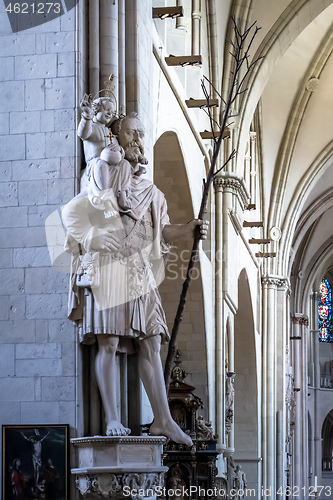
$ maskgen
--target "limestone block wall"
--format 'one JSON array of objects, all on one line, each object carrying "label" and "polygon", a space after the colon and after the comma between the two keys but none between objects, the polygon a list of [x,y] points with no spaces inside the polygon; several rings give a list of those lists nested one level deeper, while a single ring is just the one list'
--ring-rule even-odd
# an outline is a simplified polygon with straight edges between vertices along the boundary
[{"label": "limestone block wall", "polygon": [[57,272],[52,268],[46,243],[45,219],[73,196],[75,184],[74,166],[76,155],[75,118],[76,26],[79,7],[48,23],[16,34],[12,33],[3,2],[0,3],[0,20],[2,29],[0,59],[1,91],[0,128],[0,283],[0,424],[51,424],[64,423],[76,426],[76,402],[75,330],[67,318],[68,274]]}]

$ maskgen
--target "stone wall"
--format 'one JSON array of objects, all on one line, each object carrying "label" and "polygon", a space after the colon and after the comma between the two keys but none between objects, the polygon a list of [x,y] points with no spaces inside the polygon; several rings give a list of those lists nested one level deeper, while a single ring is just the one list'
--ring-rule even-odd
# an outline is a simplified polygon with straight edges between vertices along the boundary
[{"label": "stone wall", "polygon": [[67,319],[68,274],[57,272],[52,268],[46,243],[45,224],[46,217],[74,196],[75,184],[74,168],[76,153],[75,120],[75,81],[76,21],[79,9],[74,9],[61,17],[35,28],[13,34],[2,1],[0,11],[2,29],[0,67],[1,78],[0,155],[1,186],[0,191],[0,276],[1,280],[0,317],[0,424],[69,424],[76,427],[75,329]]}]

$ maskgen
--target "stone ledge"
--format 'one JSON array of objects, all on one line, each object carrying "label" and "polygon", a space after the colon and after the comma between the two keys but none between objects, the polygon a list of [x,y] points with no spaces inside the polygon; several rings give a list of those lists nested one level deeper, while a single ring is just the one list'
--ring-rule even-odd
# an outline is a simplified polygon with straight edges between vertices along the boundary
[{"label": "stone ledge", "polygon": [[94,473],[97,469],[102,469],[109,472],[120,469],[120,472],[138,470],[143,471],[155,469],[161,471],[162,463],[161,457],[163,453],[163,445],[167,440],[167,438],[158,436],[96,436],[92,437],[72,438],[71,443],[78,449],[78,463],[75,472],[76,473],[88,470],[90,474]]},{"label": "stone ledge", "polygon": [[79,447],[81,446],[94,445],[96,444],[101,445],[124,444],[155,444],[162,445],[166,443],[167,439],[165,436],[92,436],[86,437],[73,438],[70,440],[72,444]]},{"label": "stone ledge", "polygon": [[[97,474],[123,474],[129,472],[129,467],[125,466],[121,467],[106,466],[104,467],[87,467],[75,468],[71,469],[71,473],[77,476]],[[168,466],[149,466],[149,473],[163,473],[168,471]],[[142,469],[143,469],[142,465],[136,467],[131,465],[130,469],[131,473],[142,473]]]}]

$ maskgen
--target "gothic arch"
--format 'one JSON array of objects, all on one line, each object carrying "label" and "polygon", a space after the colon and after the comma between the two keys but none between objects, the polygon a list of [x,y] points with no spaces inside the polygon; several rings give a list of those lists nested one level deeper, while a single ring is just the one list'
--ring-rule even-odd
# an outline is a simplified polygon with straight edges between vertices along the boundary
[{"label": "gothic arch", "polygon": [[300,216],[301,210],[307,196],[316,183],[320,174],[330,167],[333,154],[333,140],[324,149],[319,155],[301,179],[286,213],[284,220],[285,221],[282,227],[282,236],[280,244],[280,250],[282,257],[279,263],[279,271],[282,275],[286,275],[288,271],[288,266],[293,235]]},{"label": "gothic arch", "polygon": [[332,472],[332,468],[333,438],[333,410],[331,410],[326,416],[323,423],[322,428],[322,432],[321,436],[322,440],[322,471]]},{"label": "gothic arch", "polygon": [[313,202],[302,214],[297,223],[297,228],[296,226],[293,242],[293,247],[296,252],[306,233],[315,221],[320,218],[323,213],[328,210],[333,206],[333,189],[330,188]]},{"label": "gothic arch", "polygon": [[247,272],[244,268],[240,274],[238,280],[238,309],[235,316],[234,339],[234,364],[236,376],[235,379],[235,398],[234,421],[235,462],[240,464],[246,473],[248,480],[248,486],[256,487],[258,478],[258,464],[256,460],[259,455],[259,429],[258,412],[259,408],[258,393],[257,364],[255,338],[255,327],[250,289]]},{"label": "gothic arch", "polygon": [[[195,386],[207,409],[208,397],[207,390],[208,384],[206,346],[206,331],[204,297],[200,263],[195,269],[189,293],[187,306],[184,313],[177,341],[177,347],[181,351],[184,368],[188,374],[186,382]],[[172,224],[184,223],[194,217],[194,213],[188,176],[183,153],[177,134],[173,131],[167,131],[160,136],[154,147],[154,183],[164,193],[168,206],[168,213]],[[166,264],[166,276],[159,288],[164,309],[166,314],[169,331],[171,331],[174,319],[192,245],[191,242],[178,242],[176,247],[172,247],[169,259]],[[163,353],[166,354],[166,346]]]},{"label": "gothic arch", "polygon": [[302,292],[298,299],[299,304],[302,309],[300,310],[306,310],[309,294],[312,289],[318,290],[320,282],[325,273],[328,268],[332,266],[333,256],[333,236],[331,236],[318,250],[313,257],[310,262],[308,266],[304,271],[305,278],[304,285],[299,289],[303,291]]}]

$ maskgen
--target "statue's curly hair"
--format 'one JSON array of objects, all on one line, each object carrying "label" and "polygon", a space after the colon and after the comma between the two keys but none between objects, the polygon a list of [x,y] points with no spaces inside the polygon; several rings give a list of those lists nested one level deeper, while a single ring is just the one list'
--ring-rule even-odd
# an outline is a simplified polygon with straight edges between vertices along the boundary
[{"label": "statue's curly hair", "polygon": [[118,136],[121,130],[123,122],[127,119],[130,118],[134,118],[139,119],[138,114],[139,113],[133,112],[132,112],[125,116],[123,116],[113,121],[110,128],[111,128],[112,133],[117,136]]},{"label": "statue's curly hair", "polygon": [[113,95],[109,96],[99,97],[92,102],[92,107],[95,115],[100,111],[101,107],[101,105],[105,102],[112,102],[115,106],[116,107],[117,105],[115,97]]}]

